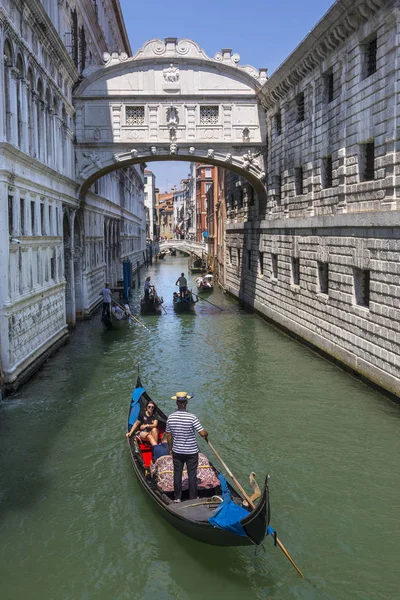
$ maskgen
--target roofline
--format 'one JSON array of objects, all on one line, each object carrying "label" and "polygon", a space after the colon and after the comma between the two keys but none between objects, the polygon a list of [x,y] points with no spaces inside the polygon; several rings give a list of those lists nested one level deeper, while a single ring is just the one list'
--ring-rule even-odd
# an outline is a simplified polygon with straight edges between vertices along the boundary
[{"label": "roofline", "polygon": [[132,56],[132,51],[129,40],[122,11],[119,0],[111,0],[111,4],[112,4],[118,25],[120,28],[120,32],[125,46],[125,50],[129,56]]}]

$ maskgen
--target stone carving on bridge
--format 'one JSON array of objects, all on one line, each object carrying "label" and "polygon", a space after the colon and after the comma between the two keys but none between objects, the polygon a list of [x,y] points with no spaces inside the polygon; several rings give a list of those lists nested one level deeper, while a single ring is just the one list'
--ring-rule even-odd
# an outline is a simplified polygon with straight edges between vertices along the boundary
[{"label": "stone carving on bridge", "polygon": [[231,153],[227,153],[225,159],[224,158],[225,162],[231,162],[233,157],[232,158],[232,154]]},{"label": "stone carving on bridge", "polygon": [[179,68],[174,66],[171,62],[170,67],[164,68],[163,73],[163,77],[165,82],[172,83],[177,83],[179,80]]},{"label": "stone carving on bridge", "polygon": [[157,148],[154,146],[153,145],[150,149],[150,151],[152,155],[156,155],[157,153]]},{"label": "stone carving on bridge", "polygon": [[178,148],[176,144],[170,144],[169,149],[169,151],[171,155],[175,155],[177,154],[177,150]]},{"label": "stone carving on bridge", "polygon": [[100,170],[101,166],[101,162],[99,156],[93,151],[91,152],[83,152],[83,158],[81,167],[79,171],[79,177],[85,179],[85,173],[86,169],[95,167]]},{"label": "stone carving on bridge", "polygon": [[190,148],[189,146],[189,153],[190,155],[194,155],[195,151],[195,147],[191,146]]},{"label": "stone carving on bridge", "polygon": [[207,154],[207,158],[214,158],[214,150],[212,149],[208,149]]},{"label": "stone carving on bridge", "polygon": [[261,153],[261,151],[254,153],[250,150],[248,150],[243,156],[242,161],[242,165],[244,169],[248,170],[251,166],[257,170],[261,170],[261,168],[259,162],[255,160]]}]

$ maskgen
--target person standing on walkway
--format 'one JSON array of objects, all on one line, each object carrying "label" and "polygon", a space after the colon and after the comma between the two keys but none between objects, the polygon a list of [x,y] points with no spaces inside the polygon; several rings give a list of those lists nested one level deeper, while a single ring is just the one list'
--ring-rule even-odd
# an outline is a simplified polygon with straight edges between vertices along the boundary
[{"label": "person standing on walkway", "polygon": [[172,452],[174,472],[174,502],[181,502],[182,492],[182,474],[185,463],[187,467],[189,485],[189,499],[193,499],[197,498],[197,482],[198,448],[195,434],[196,430],[204,439],[208,440],[208,434],[195,415],[187,412],[187,402],[191,397],[185,392],[179,392],[171,399],[176,400],[177,406],[177,410],[168,417],[166,427],[167,440]]},{"label": "person standing on walkway", "polygon": [[187,281],[184,275],[184,273],[181,273],[181,275],[177,280],[175,285],[179,285],[180,293],[182,299],[184,297],[187,290]]},{"label": "person standing on walkway", "polygon": [[103,302],[102,315],[101,319],[107,318],[110,319],[111,317],[111,311],[112,293],[108,282],[106,282],[104,288],[100,291],[99,295],[103,297]]}]

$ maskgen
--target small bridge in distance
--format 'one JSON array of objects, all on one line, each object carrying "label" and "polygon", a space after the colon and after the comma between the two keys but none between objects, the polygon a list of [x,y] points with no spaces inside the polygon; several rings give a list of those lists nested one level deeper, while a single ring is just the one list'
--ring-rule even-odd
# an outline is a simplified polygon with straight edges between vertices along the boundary
[{"label": "small bridge in distance", "polygon": [[186,240],[167,239],[169,240],[164,240],[159,243],[160,252],[172,249],[174,248],[189,255],[194,255],[195,257],[202,258],[206,253],[206,244],[204,243]]}]

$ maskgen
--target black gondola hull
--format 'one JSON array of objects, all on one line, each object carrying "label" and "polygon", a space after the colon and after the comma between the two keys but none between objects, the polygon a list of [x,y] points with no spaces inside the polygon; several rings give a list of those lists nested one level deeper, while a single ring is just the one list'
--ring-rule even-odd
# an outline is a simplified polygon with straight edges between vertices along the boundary
[{"label": "black gondola hull", "polygon": [[[177,512],[180,507],[170,501],[146,476],[138,446],[132,439],[127,439],[133,467],[139,482],[154,506],[166,519],[172,525],[181,532],[198,541],[215,546],[241,546],[258,545],[265,539],[270,516],[268,482],[267,478],[259,501],[256,507],[240,522],[246,535],[237,535],[228,531],[214,526],[204,519],[200,521],[187,518]],[[228,484],[232,497],[240,498],[239,494]],[[159,418],[166,421],[166,415],[157,407]],[[145,401],[151,399],[145,391],[141,398]],[[137,388],[142,386],[138,377]],[[210,518],[213,513],[210,509]]]}]

